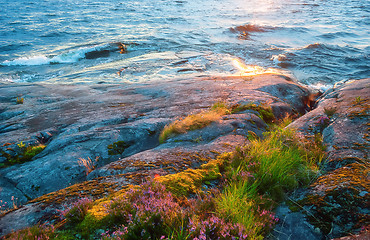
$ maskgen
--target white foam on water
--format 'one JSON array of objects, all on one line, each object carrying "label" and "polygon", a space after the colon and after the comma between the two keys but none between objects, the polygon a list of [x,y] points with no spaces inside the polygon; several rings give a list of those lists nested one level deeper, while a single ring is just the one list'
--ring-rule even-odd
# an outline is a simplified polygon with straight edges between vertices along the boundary
[{"label": "white foam on water", "polygon": [[316,84],[310,84],[309,86],[314,89],[317,90],[322,91],[320,92],[325,92],[330,89],[333,88],[333,84],[326,84],[322,83],[318,83]]},{"label": "white foam on water", "polygon": [[271,62],[272,60],[274,64],[277,65],[277,64],[287,60],[287,59],[286,55],[282,54],[277,54],[279,55],[272,55],[271,59],[270,57]]},{"label": "white foam on water", "polygon": [[45,56],[41,55],[37,56],[27,57],[22,57],[11,61],[7,60],[2,63],[1,65],[9,66],[22,65],[32,66],[33,65],[43,65],[48,64],[50,63],[50,59]]},{"label": "white foam on water", "polygon": [[107,48],[111,45],[107,44],[103,44],[105,45],[96,45],[92,47],[82,47],[76,50],[74,50],[67,52],[54,56],[49,57],[45,55],[41,55],[33,56],[22,57],[12,60],[7,60],[0,64],[6,66],[29,66],[44,65],[60,63],[74,63],[84,58],[85,58],[85,54],[91,52]]}]

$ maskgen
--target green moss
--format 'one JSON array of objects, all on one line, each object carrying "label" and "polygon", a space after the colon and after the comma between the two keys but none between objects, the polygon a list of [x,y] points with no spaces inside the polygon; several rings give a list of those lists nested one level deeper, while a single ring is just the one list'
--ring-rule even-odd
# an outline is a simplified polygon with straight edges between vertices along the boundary
[{"label": "green moss", "polygon": [[271,123],[275,121],[275,117],[272,111],[271,107],[266,104],[260,104],[258,105],[252,102],[251,103],[245,104],[238,104],[231,106],[231,113],[236,113],[248,110],[252,110],[258,112],[260,118],[264,120],[267,123]]},{"label": "green moss", "polygon": [[68,230],[58,230],[56,236],[52,239],[59,240],[75,240],[76,238],[76,233],[72,231]]},{"label": "green moss", "polygon": [[227,103],[225,102],[217,102],[213,104],[210,109],[213,111],[215,111],[222,112],[224,115],[229,114],[231,113],[230,109]]},{"label": "green moss", "polygon": [[40,153],[44,150],[46,146],[42,144],[34,146],[31,145],[26,147],[24,143],[22,142],[18,143],[16,149],[8,148],[8,152],[12,150],[13,154],[10,154],[4,151],[0,152],[2,153],[0,154],[8,160],[1,166],[5,167],[26,162],[31,161],[33,157]]},{"label": "green moss", "polygon": [[108,154],[111,155],[119,155],[123,154],[123,153],[128,146],[129,148],[129,146],[126,142],[122,141],[117,141],[112,144],[108,145]]},{"label": "green moss", "polygon": [[44,145],[39,145],[37,146],[33,146],[27,147],[25,153],[24,151],[24,155],[22,161],[28,161],[30,160],[35,156],[43,151],[46,146]]},{"label": "green moss", "polygon": [[95,235],[95,232],[99,229],[106,227],[107,224],[105,219],[100,219],[96,218],[93,214],[89,213],[85,216],[85,217],[83,221],[76,226],[74,231],[75,231],[79,232],[82,238],[85,239],[90,239],[91,234],[92,235]]},{"label": "green moss", "polygon": [[[121,186],[117,183],[113,182],[113,184],[110,179],[112,177],[99,177],[99,178],[85,182],[76,184],[61,190],[44,195],[38,198],[32,200],[31,203],[57,204],[61,204],[68,200],[85,197],[92,197],[97,198],[105,196],[126,187],[127,186]],[[115,177],[116,179],[119,175]]]},{"label": "green moss", "polygon": [[208,163],[204,164],[198,169],[188,169],[182,172],[170,175],[162,176],[158,181],[166,185],[169,191],[171,191],[174,195],[179,196],[188,196],[189,193],[198,193],[201,189],[202,183],[220,178],[221,176],[220,170],[219,168],[222,163],[221,158],[217,160],[212,160]]}]

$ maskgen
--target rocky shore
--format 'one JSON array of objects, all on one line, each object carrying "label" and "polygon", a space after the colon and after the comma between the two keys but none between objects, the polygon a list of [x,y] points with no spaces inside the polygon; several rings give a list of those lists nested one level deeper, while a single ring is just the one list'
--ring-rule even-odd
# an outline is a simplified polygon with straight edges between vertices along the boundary
[{"label": "rocky shore", "polygon": [[[224,102],[231,106],[251,104],[270,106],[276,122],[288,115],[297,119],[290,125],[306,136],[322,138],[327,148],[327,158],[322,165],[322,175],[306,189],[292,194],[286,202],[276,209],[280,220],[270,237],[274,239],[311,239],[334,238],[360,233],[368,236],[369,220],[369,120],[370,78],[346,83],[328,91],[314,103],[314,95],[308,88],[299,85],[284,76],[267,74],[251,77],[235,77],[192,79],[133,85],[58,85],[36,84],[0,84],[0,164],[0,199],[4,209],[15,208],[10,211],[3,211],[0,220],[0,230],[2,235],[42,222],[55,220],[54,215],[66,204],[86,196],[98,199],[125,188],[130,184],[139,184],[149,177],[162,176],[183,171],[189,168],[196,168],[224,152],[232,151],[237,146],[248,144],[247,136],[252,133],[261,138],[269,126],[258,111],[252,108],[223,116],[203,128],[171,136],[163,143],[158,142],[160,133],[167,124],[191,114],[196,114],[208,109],[217,102]],[[27,147],[44,145],[43,150],[30,159],[18,165],[16,161],[23,161]],[[82,164],[82,160],[91,159],[91,165]]]},{"label": "rocky shore", "polygon": [[[297,129],[307,136],[322,135],[323,143],[326,147],[327,157],[322,167],[322,175],[305,190],[292,195],[289,203],[291,211],[285,206],[281,208],[281,218],[285,220],[276,228],[284,231],[278,234],[280,239],[284,239],[291,235],[293,239],[301,237],[308,232],[303,229],[312,229],[312,236],[318,236],[325,239],[331,239],[349,235],[354,236],[342,239],[370,239],[369,228],[370,218],[369,214],[370,200],[369,155],[370,151],[369,144],[369,118],[370,102],[369,98],[370,78],[346,83],[333,89],[328,90],[317,102],[314,109],[293,122],[290,126]],[[362,235],[353,235],[362,230]],[[307,224],[306,219],[311,223],[311,227]],[[302,217],[306,218],[302,222]]]}]

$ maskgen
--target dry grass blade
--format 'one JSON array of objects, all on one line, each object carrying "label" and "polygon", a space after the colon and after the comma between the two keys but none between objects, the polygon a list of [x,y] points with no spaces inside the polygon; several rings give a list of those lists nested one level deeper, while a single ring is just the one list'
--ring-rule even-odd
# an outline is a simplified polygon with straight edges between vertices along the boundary
[{"label": "dry grass blade", "polygon": [[91,160],[89,156],[87,159],[83,158],[79,158],[78,163],[80,166],[84,166],[85,167],[86,175],[87,175],[94,170],[99,159],[99,157],[96,157],[95,160]]}]

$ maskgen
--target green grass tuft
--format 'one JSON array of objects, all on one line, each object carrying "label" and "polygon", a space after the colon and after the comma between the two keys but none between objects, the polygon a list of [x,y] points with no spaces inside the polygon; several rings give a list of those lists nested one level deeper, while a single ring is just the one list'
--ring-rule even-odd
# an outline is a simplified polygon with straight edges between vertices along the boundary
[{"label": "green grass tuft", "polygon": [[[278,202],[284,199],[286,193],[293,190],[299,186],[307,184],[315,178],[318,170],[318,165],[322,160],[324,156],[322,149],[315,144],[297,136],[296,132],[291,129],[279,126],[266,133],[264,140],[252,139],[250,144],[242,149],[241,147],[235,151],[230,161],[229,167],[226,174],[229,182],[224,191],[217,199],[217,211],[225,218],[229,218],[236,223],[241,223],[247,228],[248,232],[256,234],[251,239],[257,238],[267,230],[266,226],[273,226],[274,220],[271,214],[262,215],[259,207],[263,206],[266,212]],[[257,223],[265,223],[261,227]]]},{"label": "green grass tuft", "polygon": [[23,104],[24,102],[24,98],[20,97],[21,98],[17,97],[16,102],[16,104]]},{"label": "green grass tuft", "polygon": [[330,118],[332,118],[333,117],[337,110],[335,107],[327,107],[329,108],[324,108],[324,113]]},{"label": "green grass tuft", "polygon": [[248,110],[252,110],[257,112],[259,113],[259,117],[265,121],[267,123],[271,123],[275,121],[275,117],[272,111],[271,107],[264,103],[262,104],[257,105],[256,103],[250,102],[252,103],[244,104],[237,104],[231,107],[231,112],[232,114]]},{"label": "green grass tuft", "polygon": [[176,120],[176,121],[165,126],[160,135],[159,140],[160,143],[164,143],[168,138],[194,130],[203,128],[207,126],[211,123],[219,120],[222,116],[231,113],[226,104],[227,103],[220,102],[213,104],[210,109],[196,114],[189,115],[182,119]]},{"label": "green grass tuft", "polygon": [[275,117],[272,111],[271,107],[266,104],[260,104],[258,105],[254,103],[244,104],[238,104],[231,106],[224,102],[217,102],[207,110],[196,114],[189,115],[182,119],[177,120],[165,126],[161,133],[159,137],[159,142],[164,143],[168,138],[194,130],[203,128],[209,125],[209,124],[218,120],[223,116],[229,114],[234,114],[243,111],[248,110],[252,110],[258,112],[258,116],[267,123],[272,123],[275,121]]}]

